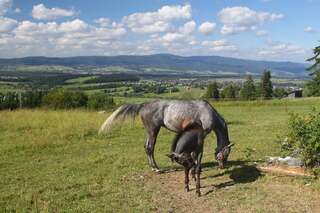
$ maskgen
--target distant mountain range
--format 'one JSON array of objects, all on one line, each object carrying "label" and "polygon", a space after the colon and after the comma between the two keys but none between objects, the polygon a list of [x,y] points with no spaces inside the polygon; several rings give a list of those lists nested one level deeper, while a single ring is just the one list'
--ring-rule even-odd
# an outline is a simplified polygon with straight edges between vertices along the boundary
[{"label": "distant mountain range", "polygon": [[309,64],[302,63],[284,62],[264,61],[240,59],[234,58],[215,56],[192,56],[188,57],[166,54],[155,54],[157,55],[134,56],[125,55],[117,56],[90,56],[68,57],[61,58],[57,57],[31,57],[8,59],[0,59],[0,70],[7,66],[17,66],[21,65],[36,66],[40,65],[55,66],[61,66],[75,68],[80,68],[87,67],[88,71],[92,67],[96,68],[107,67],[118,67],[123,68],[127,71],[150,72],[166,72],[202,74],[218,74],[241,75],[249,73],[253,75],[260,75],[265,69],[272,70],[273,75],[281,77],[302,77],[309,76],[305,69]]}]

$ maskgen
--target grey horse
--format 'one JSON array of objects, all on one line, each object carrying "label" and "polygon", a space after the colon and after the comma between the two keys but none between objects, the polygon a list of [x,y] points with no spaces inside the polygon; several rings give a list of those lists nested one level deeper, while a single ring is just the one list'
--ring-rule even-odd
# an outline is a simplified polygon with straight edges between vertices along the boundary
[{"label": "grey horse", "polygon": [[126,104],[121,106],[108,117],[101,127],[99,131],[100,134],[108,132],[115,120],[123,120],[129,117],[135,117],[140,114],[144,126],[147,134],[147,138],[145,146],[149,164],[153,170],[159,172],[159,169],[154,158],[154,149],[159,131],[162,126],[176,133],[181,133],[188,126],[194,123],[200,124],[204,132],[202,137],[205,138],[212,130],[215,132],[217,139],[217,146],[215,152],[216,159],[219,163],[219,167],[223,168],[228,158],[231,149],[228,145],[230,144],[228,132],[227,124],[223,118],[207,101],[201,100],[190,101],[174,100],[157,100],[138,104]]}]

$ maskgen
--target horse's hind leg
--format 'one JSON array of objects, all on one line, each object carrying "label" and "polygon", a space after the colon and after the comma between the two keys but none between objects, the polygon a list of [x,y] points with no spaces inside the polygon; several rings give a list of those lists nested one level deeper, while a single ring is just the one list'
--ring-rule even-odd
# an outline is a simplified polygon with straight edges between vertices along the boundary
[{"label": "horse's hind leg", "polygon": [[158,172],[160,171],[158,166],[157,166],[156,162],[154,158],[154,148],[155,146],[158,133],[159,133],[160,127],[156,127],[158,128],[151,128],[147,130],[147,138],[145,146],[146,153],[148,158],[149,165],[151,166],[152,170]]}]

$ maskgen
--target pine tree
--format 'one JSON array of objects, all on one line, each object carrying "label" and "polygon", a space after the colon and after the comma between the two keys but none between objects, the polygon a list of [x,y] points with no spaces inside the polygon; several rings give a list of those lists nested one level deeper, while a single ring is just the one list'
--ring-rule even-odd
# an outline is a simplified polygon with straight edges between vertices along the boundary
[{"label": "pine tree", "polygon": [[314,64],[307,69],[310,71],[310,75],[314,78],[312,80],[308,82],[307,87],[308,92],[308,96],[320,96],[320,46],[318,46],[312,51],[314,52],[314,56],[313,57],[308,59],[307,61],[314,61]]},{"label": "pine tree", "polygon": [[259,87],[260,91],[259,92],[261,97],[264,98],[271,98],[273,94],[273,88],[271,80],[271,75],[270,71],[266,71],[265,69],[261,78],[260,89]]},{"label": "pine tree", "polygon": [[209,84],[207,88],[207,91],[205,95],[206,98],[212,98],[218,100],[220,97],[218,86],[217,82],[212,82],[214,83]]},{"label": "pine tree", "polygon": [[254,82],[251,75],[249,75],[246,77],[246,81],[244,82],[242,87],[240,91],[240,98],[244,100],[254,100],[256,97],[256,89],[254,83]]}]

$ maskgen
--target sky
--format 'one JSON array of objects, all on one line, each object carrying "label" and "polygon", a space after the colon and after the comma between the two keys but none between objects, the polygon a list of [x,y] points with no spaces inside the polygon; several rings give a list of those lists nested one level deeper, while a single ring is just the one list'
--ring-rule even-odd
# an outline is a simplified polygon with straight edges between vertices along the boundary
[{"label": "sky", "polygon": [[101,0],[0,0],[0,58],[7,58],[31,56],[45,56],[56,57],[102,55],[143,55],[165,53],[187,56],[198,55],[215,55],[248,59],[303,62],[312,55],[312,49],[320,43],[320,0],[192,0],[188,1],[172,0],[119,0],[115,1]]}]

